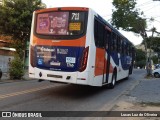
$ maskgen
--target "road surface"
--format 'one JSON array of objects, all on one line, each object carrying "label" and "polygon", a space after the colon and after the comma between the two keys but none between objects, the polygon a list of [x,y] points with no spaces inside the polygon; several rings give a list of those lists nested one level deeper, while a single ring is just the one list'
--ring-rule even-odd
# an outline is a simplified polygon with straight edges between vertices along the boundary
[{"label": "road surface", "polygon": [[37,80],[33,80],[20,82],[16,82],[0,84],[0,111],[100,111],[104,110],[109,111],[114,105],[117,99],[122,95],[136,86],[137,82],[138,81],[143,78],[144,78],[145,71],[136,69],[130,77],[129,80],[123,80],[120,82],[118,82],[114,89],[109,89],[102,87],[97,87],[83,86],[67,84],[55,83],[51,83],[48,81],[41,82],[37,82]]}]

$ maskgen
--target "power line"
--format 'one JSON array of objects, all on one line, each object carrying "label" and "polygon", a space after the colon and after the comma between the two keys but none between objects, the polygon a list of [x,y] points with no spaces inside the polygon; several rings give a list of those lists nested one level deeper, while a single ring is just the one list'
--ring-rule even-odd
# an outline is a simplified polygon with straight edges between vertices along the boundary
[{"label": "power line", "polygon": [[145,8],[149,6],[154,4],[154,2],[150,2],[152,1],[148,2],[147,4],[145,4],[141,5],[143,4],[139,5],[135,6],[135,7],[140,9]]},{"label": "power line", "polygon": [[153,20],[156,21],[160,23],[160,21],[155,19]]},{"label": "power line", "polygon": [[148,11],[155,8],[156,7],[160,6],[159,5],[155,5],[157,6],[154,6],[148,9],[143,11],[144,12]]},{"label": "power line", "polygon": [[156,18],[160,17],[160,16],[155,16],[157,17],[153,17]]},{"label": "power line", "polygon": [[140,7],[144,6],[148,4],[152,4],[154,2],[151,1],[147,1],[149,2],[146,2],[136,6],[136,7]]}]

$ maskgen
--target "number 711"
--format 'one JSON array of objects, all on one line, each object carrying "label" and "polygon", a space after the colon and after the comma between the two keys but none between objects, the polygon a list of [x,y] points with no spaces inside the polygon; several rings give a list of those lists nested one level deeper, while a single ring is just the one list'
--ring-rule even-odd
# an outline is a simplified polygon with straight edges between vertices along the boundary
[{"label": "number 711", "polygon": [[72,13],[72,20],[79,20],[79,13]]}]

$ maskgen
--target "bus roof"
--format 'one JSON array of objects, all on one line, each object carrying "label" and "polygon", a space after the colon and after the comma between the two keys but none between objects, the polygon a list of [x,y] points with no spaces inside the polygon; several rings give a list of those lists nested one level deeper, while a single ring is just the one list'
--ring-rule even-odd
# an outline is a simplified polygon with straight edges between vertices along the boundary
[{"label": "bus roof", "polygon": [[60,10],[64,11],[62,10],[68,10],[73,11],[71,10],[76,11],[74,10],[83,11],[87,11],[90,9],[86,7],[57,7],[55,8],[48,8],[37,10],[34,12],[38,13],[52,11],[62,11]]}]

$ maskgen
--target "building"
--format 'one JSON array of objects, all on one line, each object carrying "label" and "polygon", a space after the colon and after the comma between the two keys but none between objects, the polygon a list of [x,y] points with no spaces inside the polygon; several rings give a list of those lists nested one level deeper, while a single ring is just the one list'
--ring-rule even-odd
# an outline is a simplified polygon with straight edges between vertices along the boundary
[{"label": "building", "polygon": [[8,45],[9,47],[9,42],[2,40],[0,40],[0,68],[2,71],[3,72],[8,72],[9,68],[9,62],[14,58],[13,55],[14,57],[14,52],[17,51],[13,48],[9,48]]},{"label": "building", "polygon": [[[156,53],[151,49],[147,49],[147,56],[150,57],[148,56],[152,57],[156,55]],[[137,48],[135,49],[140,49],[145,52],[145,46],[143,44],[140,44],[135,46]]]}]

